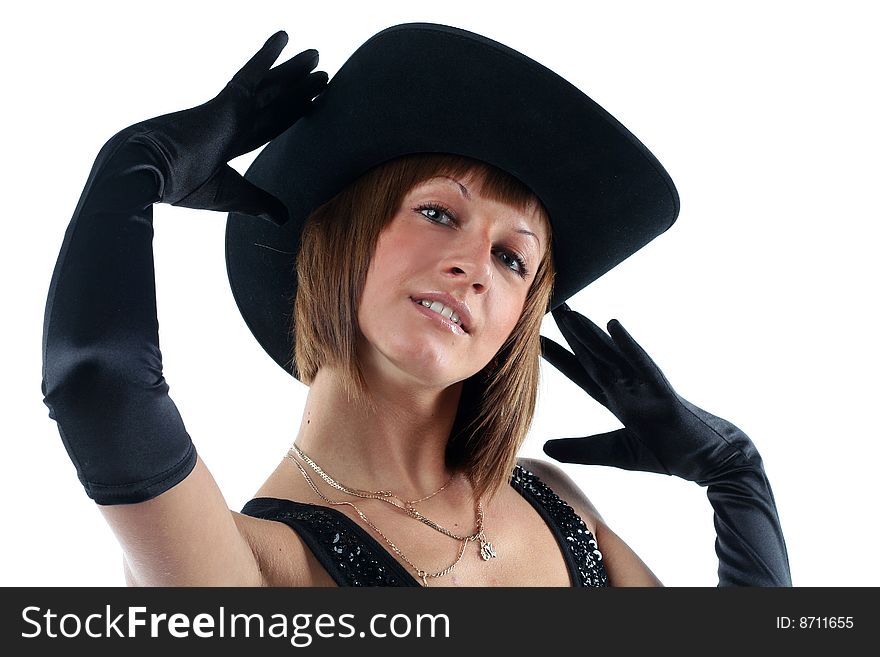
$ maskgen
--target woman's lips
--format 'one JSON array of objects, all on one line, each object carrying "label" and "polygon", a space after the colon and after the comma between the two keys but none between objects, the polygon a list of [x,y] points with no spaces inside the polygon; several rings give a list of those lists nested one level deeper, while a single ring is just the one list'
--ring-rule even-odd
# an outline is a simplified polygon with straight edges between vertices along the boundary
[{"label": "woman's lips", "polygon": [[458,325],[434,311],[413,300],[412,303],[418,312],[427,317],[439,323],[440,325],[456,335],[464,336],[468,334]]}]

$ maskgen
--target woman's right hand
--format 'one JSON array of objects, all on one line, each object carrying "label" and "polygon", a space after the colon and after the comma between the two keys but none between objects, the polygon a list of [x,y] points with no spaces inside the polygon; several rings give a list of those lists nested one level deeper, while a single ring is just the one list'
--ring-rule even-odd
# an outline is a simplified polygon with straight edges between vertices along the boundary
[{"label": "woman's right hand", "polygon": [[312,49],[304,51],[277,67],[270,68],[289,40],[285,31],[279,31],[269,38],[262,48],[239,70],[216,97],[196,107],[146,120],[123,130],[134,140],[151,151],[160,178],[158,201],[184,207],[254,215],[282,225],[288,218],[286,208],[280,200],[246,180],[228,164],[229,160],[254,150],[285,131],[307,112],[313,99],[325,88],[328,78],[325,72],[312,72],[318,62],[318,52]]}]

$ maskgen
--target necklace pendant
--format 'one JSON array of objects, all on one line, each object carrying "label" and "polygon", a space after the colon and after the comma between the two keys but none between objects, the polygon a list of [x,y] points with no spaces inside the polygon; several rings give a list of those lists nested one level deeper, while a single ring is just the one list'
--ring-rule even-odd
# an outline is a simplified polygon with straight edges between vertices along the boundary
[{"label": "necklace pendant", "polygon": [[481,542],[480,552],[481,556],[484,561],[487,561],[493,558],[497,557],[497,553],[492,543],[480,537],[480,544]]}]

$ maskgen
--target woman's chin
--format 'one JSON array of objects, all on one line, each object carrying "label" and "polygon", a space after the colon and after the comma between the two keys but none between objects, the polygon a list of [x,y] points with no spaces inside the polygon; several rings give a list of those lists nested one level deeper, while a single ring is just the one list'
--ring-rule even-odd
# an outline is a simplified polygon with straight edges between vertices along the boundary
[{"label": "woman's chin", "polygon": [[388,359],[382,364],[376,363],[372,371],[378,378],[391,382],[397,382],[412,389],[420,388],[441,390],[457,383],[470,376],[461,371],[460,366],[455,367],[447,361],[438,361],[423,357],[409,356]]}]

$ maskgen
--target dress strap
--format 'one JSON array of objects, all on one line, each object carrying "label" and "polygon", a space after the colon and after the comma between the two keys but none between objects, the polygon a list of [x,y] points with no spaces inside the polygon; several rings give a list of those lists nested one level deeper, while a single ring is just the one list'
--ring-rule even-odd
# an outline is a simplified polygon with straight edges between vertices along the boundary
[{"label": "dress strap", "polygon": [[292,528],[306,544],[317,559],[339,586],[420,586],[417,580],[372,537],[361,527],[344,514],[333,508],[274,498],[257,498],[248,502],[242,510],[242,514],[264,519],[282,522]]},{"label": "dress strap", "polygon": [[567,564],[573,586],[592,587],[608,587],[608,579],[602,556],[595,538],[575,511],[535,474],[516,464],[511,479],[511,484],[522,496],[526,498],[544,519],[555,535]]}]

